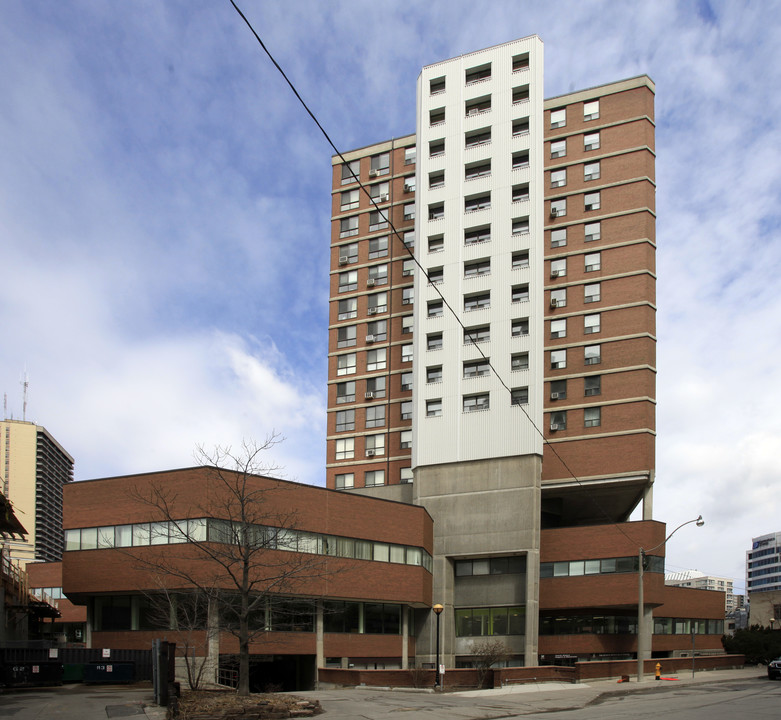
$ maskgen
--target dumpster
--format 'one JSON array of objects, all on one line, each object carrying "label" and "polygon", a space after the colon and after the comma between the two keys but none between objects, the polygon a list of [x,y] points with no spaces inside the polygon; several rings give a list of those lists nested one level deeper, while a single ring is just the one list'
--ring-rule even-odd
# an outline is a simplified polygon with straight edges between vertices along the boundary
[{"label": "dumpster", "polygon": [[79,683],[84,681],[85,663],[65,663],[63,669],[63,677],[62,679],[63,683]]},{"label": "dumpster", "polygon": [[92,662],[84,665],[84,682],[88,683],[103,684],[130,683],[134,682],[135,678],[135,662]]},{"label": "dumpster", "polygon": [[63,665],[58,662],[11,662],[3,665],[0,669],[1,683],[8,687],[13,687],[57,685],[62,683]]}]

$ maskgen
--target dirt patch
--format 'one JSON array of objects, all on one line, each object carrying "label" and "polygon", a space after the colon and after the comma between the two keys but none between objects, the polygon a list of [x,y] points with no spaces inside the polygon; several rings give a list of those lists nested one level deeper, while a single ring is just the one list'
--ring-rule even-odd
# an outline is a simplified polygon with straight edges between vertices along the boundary
[{"label": "dirt patch", "polygon": [[230,691],[189,691],[183,692],[177,703],[169,707],[169,717],[179,720],[251,720],[273,720],[279,718],[301,718],[312,717],[323,712],[318,701],[311,702],[291,695],[275,694],[252,694],[245,697],[239,696]]}]

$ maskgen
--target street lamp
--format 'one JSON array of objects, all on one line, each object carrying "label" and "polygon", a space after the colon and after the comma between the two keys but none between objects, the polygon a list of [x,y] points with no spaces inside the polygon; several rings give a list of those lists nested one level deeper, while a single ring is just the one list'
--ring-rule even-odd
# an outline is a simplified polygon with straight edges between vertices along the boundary
[{"label": "street lamp", "polygon": [[663,541],[654,547],[647,550],[639,547],[638,560],[638,612],[637,635],[637,681],[642,683],[644,668],[644,655],[646,651],[645,642],[644,585],[644,559],[647,553],[652,552],[665,545],[670,538],[680,529],[685,526],[692,523],[696,523],[697,527],[701,527],[705,524],[701,514],[698,518],[684,522],[673,530]]},{"label": "street lamp", "polygon": [[444,608],[441,604],[435,604],[432,608],[436,616],[436,675],[435,688],[441,689],[440,678],[440,616]]}]

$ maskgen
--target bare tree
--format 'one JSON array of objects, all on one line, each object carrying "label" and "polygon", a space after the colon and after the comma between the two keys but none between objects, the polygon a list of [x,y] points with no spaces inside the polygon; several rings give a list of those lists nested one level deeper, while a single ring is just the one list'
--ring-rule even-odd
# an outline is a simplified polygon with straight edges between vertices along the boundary
[{"label": "bare tree", "polygon": [[[269,629],[266,620],[283,597],[305,592],[305,585],[327,573],[326,558],[312,547],[313,537],[297,531],[297,516],[293,499],[283,495],[291,484],[267,479],[279,468],[264,463],[264,454],[281,440],[274,433],[261,444],[245,441],[238,451],[219,446],[210,452],[199,446],[195,455],[209,476],[202,497],[195,503],[187,503],[167,484],[138,485],[130,491],[136,501],[146,504],[160,521],[151,523],[152,536],[157,526],[170,537],[176,535],[176,543],[170,540],[164,552],[140,552],[133,548],[133,555],[147,570],[165,577],[164,586],[183,591],[189,589],[213,601],[218,612],[220,628],[236,635],[239,647],[239,695],[249,695],[250,642]],[[295,612],[296,605],[288,602],[285,606],[286,620]],[[314,604],[308,603],[310,615]]]},{"label": "bare tree", "polygon": [[495,663],[507,660],[511,654],[511,649],[501,640],[495,639],[472,643],[471,652],[474,657],[474,665],[478,672],[478,687],[482,687],[488,672]]}]

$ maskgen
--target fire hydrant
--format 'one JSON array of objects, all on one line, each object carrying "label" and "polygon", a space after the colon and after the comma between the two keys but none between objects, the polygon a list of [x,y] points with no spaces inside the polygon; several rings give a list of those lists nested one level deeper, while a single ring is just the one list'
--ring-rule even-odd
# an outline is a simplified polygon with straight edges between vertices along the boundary
[{"label": "fire hydrant", "polygon": [[655,667],[655,678],[658,682],[661,678],[661,665],[658,661]]}]

